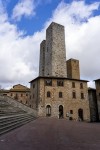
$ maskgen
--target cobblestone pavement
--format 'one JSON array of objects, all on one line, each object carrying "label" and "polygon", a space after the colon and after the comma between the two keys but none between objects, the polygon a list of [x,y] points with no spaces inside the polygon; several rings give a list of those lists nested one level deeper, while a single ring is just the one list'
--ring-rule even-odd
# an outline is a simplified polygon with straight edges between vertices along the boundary
[{"label": "cobblestone pavement", "polygon": [[0,138],[0,150],[100,150],[100,123],[87,123],[72,121],[67,121],[64,119],[44,118],[40,118],[30,123],[3,135]]}]

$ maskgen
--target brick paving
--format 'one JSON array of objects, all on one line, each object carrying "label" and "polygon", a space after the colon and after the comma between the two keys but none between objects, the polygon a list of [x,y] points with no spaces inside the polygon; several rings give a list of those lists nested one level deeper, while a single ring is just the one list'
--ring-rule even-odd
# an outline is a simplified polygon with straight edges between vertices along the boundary
[{"label": "brick paving", "polygon": [[100,123],[88,123],[72,121],[68,121],[64,119],[46,118],[40,118],[36,120],[21,127],[10,132],[5,134],[5,135],[0,136],[0,150],[100,150]]}]

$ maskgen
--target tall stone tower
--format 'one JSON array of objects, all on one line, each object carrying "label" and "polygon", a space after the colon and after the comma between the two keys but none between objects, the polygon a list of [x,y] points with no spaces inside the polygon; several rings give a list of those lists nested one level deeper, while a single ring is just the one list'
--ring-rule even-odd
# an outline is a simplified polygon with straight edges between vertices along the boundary
[{"label": "tall stone tower", "polygon": [[75,59],[70,59],[66,61],[67,69],[67,77],[69,78],[76,79],[80,79],[80,72],[79,65],[79,61]]},{"label": "tall stone tower", "polygon": [[48,76],[63,77],[67,77],[66,64],[66,54],[65,45],[65,41],[64,26],[61,25],[56,23],[52,22],[48,28],[47,27],[46,34],[46,42],[42,42],[41,44],[40,61],[40,75]]},{"label": "tall stone tower", "polygon": [[39,74],[40,76],[44,76],[45,68],[45,58],[46,44],[46,40],[43,40],[40,45],[40,59],[39,70]]}]

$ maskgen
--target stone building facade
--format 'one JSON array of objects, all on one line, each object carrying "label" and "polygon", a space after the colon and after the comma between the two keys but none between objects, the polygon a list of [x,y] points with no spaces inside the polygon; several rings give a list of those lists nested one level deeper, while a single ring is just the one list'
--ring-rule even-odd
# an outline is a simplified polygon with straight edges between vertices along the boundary
[{"label": "stone building facade", "polygon": [[30,82],[31,84],[31,100],[32,108],[38,111],[38,116],[42,116],[61,117],[68,119],[78,120],[79,119],[89,121],[90,117],[89,108],[88,94],[87,87],[87,81],[83,80],[72,79],[57,77],[38,77]]},{"label": "stone building facade", "polygon": [[99,121],[100,119],[100,79],[96,79],[98,80],[95,80],[96,90],[97,101],[98,109]]},{"label": "stone building facade", "polygon": [[31,96],[30,103],[32,108],[37,111],[38,116],[42,116],[45,117],[47,116],[64,118],[72,120],[81,120],[90,121],[90,112],[89,107],[88,94],[87,81],[83,80],[80,79],[79,61],[74,59],[71,59],[66,62],[66,58],[65,39],[64,26],[61,25],[53,22],[47,29],[46,32],[46,40],[43,40],[40,46],[40,60],[39,73],[39,77],[30,81],[30,90]]},{"label": "stone building facade", "polygon": [[19,84],[15,85],[10,89],[8,90],[2,90],[0,91],[1,95],[5,95],[10,97],[16,100],[17,101],[18,101],[24,104],[29,106],[30,96],[30,89],[27,87],[23,85]]},{"label": "stone building facade", "polygon": [[99,120],[98,115],[98,107],[97,102],[96,89],[90,88],[88,88],[89,104],[90,110],[90,120],[91,122],[95,122]]}]

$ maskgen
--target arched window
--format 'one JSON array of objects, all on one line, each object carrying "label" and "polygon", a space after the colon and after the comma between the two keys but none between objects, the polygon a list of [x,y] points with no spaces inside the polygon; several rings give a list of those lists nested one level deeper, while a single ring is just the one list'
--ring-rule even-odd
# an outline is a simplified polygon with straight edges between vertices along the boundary
[{"label": "arched window", "polygon": [[47,93],[47,97],[51,97],[51,94],[49,90]]},{"label": "arched window", "polygon": [[83,119],[83,109],[79,108],[81,109],[78,109],[78,117],[79,121],[82,121]]},{"label": "arched window", "polygon": [[51,107],[52,106],[48,105],[46,107],[46,116],[51,116]]},{"label": "arched window", "polygon": [[73,110],[70,110],[70,114],[73,114]]},{"label": "arched window", "polygon": [[59,118],[63,118],[63,106],[61,104],[59,107]]}]

